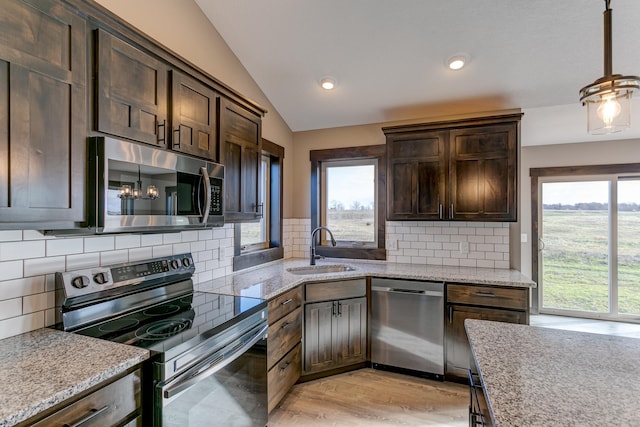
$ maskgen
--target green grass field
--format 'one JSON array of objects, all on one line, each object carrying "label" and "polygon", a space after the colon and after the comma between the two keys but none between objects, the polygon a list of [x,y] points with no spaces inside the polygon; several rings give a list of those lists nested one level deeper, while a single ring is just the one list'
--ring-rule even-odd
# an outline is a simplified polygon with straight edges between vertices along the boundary
[{"label": "green grass field", "polygon": [[[543,214],[544,257],[543,266],[543,307],[570,309],[598,312],[608,312],[608,216],[606,211],[579,211],[545,210]],[[640,314],[640,212],[620,212],[619,217],[618,273],[619,295],[619,313]]]}]

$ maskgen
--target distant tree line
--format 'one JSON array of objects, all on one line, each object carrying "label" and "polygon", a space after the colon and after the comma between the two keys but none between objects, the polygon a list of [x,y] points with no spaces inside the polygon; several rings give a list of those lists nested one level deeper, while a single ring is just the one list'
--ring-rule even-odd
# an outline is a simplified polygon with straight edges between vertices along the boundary
[{"label": "distant tree line", "polygon": [[[564,204],[560,203],[552,204],[544,204],[542,209],[549,210],[594,210],[592,211],[601,210],[608,210],[608,203],[588,202],[589,203]],[[640,212],[640,205],[635,203],[619,203],[618,206],[618,211],[635,212]]]},{"label": "distant tree line", "polygon": [[353,201],[349,207],[345,207],[345,206],[341,201],[332,200],[329,204],[329,209],[337,211],[352,210],[360,210],[364,211],[369,210],[374,210],[374,201],[367,204],[364,204],[358,201]]}]

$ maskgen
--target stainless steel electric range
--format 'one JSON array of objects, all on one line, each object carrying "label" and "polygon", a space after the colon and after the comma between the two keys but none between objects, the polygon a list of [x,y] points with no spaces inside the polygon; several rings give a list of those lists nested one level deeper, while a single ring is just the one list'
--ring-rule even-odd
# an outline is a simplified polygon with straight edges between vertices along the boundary
[{"label": "stainless steel electric range", "polygon": [[58,273],[56,277],[57,286],[64,287],[65,299],[61,310],[62,330],[149,349],[152,355],[144,370],[143,389],[143,415],[149,424],[156,426],[265,426],[267,422],[267,375],[266,356],[267,302],[260,299],[194,291],[192,276],[196,268],[190,253],[136,262]]}]

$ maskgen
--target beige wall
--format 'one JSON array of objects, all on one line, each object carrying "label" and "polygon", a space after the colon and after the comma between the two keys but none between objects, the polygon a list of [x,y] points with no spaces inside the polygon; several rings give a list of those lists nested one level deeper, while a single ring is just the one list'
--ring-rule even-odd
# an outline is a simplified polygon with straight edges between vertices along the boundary
[{"label": "beige wall", "polygon": [[529,174],[530,168],[549,167],[629,163],[640,163],[640,139],[614,141],[575,143],[569,144],[522,147],[521,181],[520,188],[522,233],[526,233],[528,237],[527,243],[521,243],[521,271],[525,274],[531,276],[531,196],[531,180]]},{"label": "beige wall", "polygon": [[211,24],[193,0],[97,0],[97,2],[163,45],[207,72],[215,78],[266,108],[268,112],[263,120],[263,137],[285,147],[284,218],[292,217],[291,193],[293,178],[293,137],[290,129],[220,35]]}]

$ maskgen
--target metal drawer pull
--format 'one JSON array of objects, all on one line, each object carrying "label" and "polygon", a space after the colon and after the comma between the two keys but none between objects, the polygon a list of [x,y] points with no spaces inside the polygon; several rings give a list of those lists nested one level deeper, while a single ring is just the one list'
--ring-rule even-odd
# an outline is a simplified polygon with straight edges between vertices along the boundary
[{"label": "metal drawer pull", "polygon": [[64,424],[63,427],[79,427],[86,423],[87,422],[98,416],[109,409],[109,405],[108,405],[98,409],[92,409],[84,416],[79,420],[72,424]]},{"label": "metal drawer pull", "polygon": [[281,366],[278,368],[282,371],[286,370],[291,364],[293,362],[289,361],[283,366]]},{"label": "metal drawer pull", "polygon": [[486,297],[493,298],[497,297],[497,295],[490,293],[485,293],[477,292],[473,295],[480,297]]},{"label": "metal drawer pull", "polygon": [[282,306],[283,304],[283,306],[288,304],[292,302],[293,300],[293,298],[290,298],[281,303]]},{"label": "metal drawer pull", "polygon": [[281,328],[281,330],[284,329],[288,328],[293,322],[287,322],[283,324]]}]

